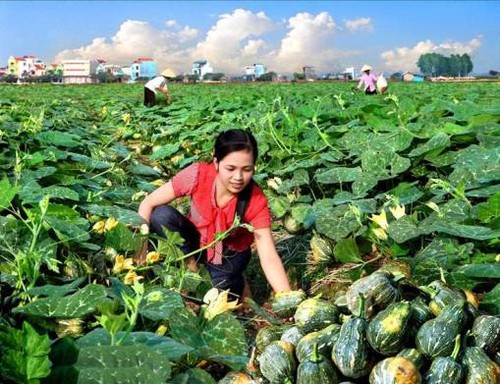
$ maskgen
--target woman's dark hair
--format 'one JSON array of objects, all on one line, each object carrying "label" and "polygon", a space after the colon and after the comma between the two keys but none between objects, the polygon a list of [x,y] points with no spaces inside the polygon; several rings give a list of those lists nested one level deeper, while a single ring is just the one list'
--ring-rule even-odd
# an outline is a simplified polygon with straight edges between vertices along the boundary
[{"label": "woman's dark hair", "polygon": [[220,133],[215,142],[214,149],[214,156],[219,162],[230,153],[243,150],[251,151],[253,155],[254,164],[258,157],[258,149],[256,139],[250,131],[238,129],[230,129],[221,133]]}]

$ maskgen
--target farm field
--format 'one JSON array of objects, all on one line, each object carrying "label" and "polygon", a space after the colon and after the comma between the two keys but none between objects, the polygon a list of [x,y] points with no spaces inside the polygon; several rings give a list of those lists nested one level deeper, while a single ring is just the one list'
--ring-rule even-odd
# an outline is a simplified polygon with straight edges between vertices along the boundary
[{"label": "farm field", "polygon": [[[467,341],[488,359],[489,375],[500,377],[498,346],[482,345],[472,323],[482,315],[495,324],[500,323],[500,83],[391,83],[388,94],[368,96],[354,90],[355,83],[170,85],[173,102],[150,108],[142,106],[142,85],[119,84],[79,86],[62,85],[0,86],[0,364],[0,376],[8,383],[165,383],[218,383],[226,373],[248,371],[251,347],[256,345],[261,367],[266,366],[264,348],[255,337],[264,328],[295,327],[299,334],[325,329],[330,320],[306,327],[295,311],[275,311],[283,306],[294,310],[307,298],[334,309],[329,314],[340,330],[341,313],[362,317],[344,295],[358,281],[381,269],[406,278],[391,302],[408,303],[423,295],[431,302],[445,283],[456,294],[477,298],[463,301],[472,315],[461,330],[464,372],[472,376]],[[177,237],[155,240],[139,232],[141,221],[136,212],[141,199],[191,162],[211,160],[213,140],[220,131],[233,127],[250,129],[258,139],[260,155],[255,177],[269,198],[277,244],[294,289],[305,293],[280,306],[266,284],[257,261],[253,259],[247,275],[254,293],[250,314],[231,310],[227,301],[219,309],[201,303],[211,284],[205,273],[194,274],[184,267]],[[338,378],[365,383],[374,364],[349,377],[339,357],[333,359]],[[145,240],[153,251],[145,265],[136,265],[131,258]],[[295,382],[297,360],[275,381],[264,375],[271,382]],[[405,335],[404,347],[422,349],[413,336]],[[436,356],[426,350],[422,376]],[[378,361],[397,353],[374,352]],[[444,300],[432,317],[437,316],[448,302]],[[254,366],[256,378],[264,373]]]}]

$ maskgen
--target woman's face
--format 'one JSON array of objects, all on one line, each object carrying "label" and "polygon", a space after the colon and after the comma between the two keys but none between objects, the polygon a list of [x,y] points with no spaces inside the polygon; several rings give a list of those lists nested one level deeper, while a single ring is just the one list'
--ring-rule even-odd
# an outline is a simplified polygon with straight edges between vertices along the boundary
[{"label": "woman's face", "polygon": [[248,185],[254,173],[254,163],[252,151],[242,150],[240,151],[232,152],[227,155],[220,161],[213,160],[219,175],[219,180],[223,186],[229,192],[233,194],[238,194]]}]

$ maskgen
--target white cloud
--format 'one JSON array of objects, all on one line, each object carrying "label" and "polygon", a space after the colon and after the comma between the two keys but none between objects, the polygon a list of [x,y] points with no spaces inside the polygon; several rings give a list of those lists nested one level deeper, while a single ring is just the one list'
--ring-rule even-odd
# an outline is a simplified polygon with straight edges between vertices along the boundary
[{"label": "white cloud", "polygon": [[311,65],[318,69],[322,69],[331,66],[332,62],[342,56],[339,52],[334,49],[333,42],[333,38],[338,28],[332,17],[326,12],[321,12],[315,16],[308,13],[299,13],[288,20],[288,26],[289,32],[282,40],[273,63],[273,67],[280,71],[300,71],[301,67],[305,65]]},{"label": "white cloud", "polygon": [[418,71],[418,68],[416,64],[420,56],[427,53],[438,53],[447,56],[454,54],[467,54],[472,55],[481,47],[482,41],[481,42],[482,36],[478,36],[464,43],[460,42],[444,42],[437,44],[430,40],[421,41],[412,47],[402,47],[381,53],[381,57],[385,63],[385,67],[389,70],[399,70]]},{"label": "white cloud", "polygon": [[258,54],[265,45],[263,40],[257,40],[256,37],[272,31],[276,28],[275,24],[262,12],[254,13],[250,11],[242,9],[236,9],[230,14],[222,14],[216,23],[208,32],[204,41],[198,43],[192,54],[192,59],[194,60],[203,58],[209,61],[216,71],[220,71],[228,73],[235,73],[241,72],[241,68],[248,64],[251,61],[259,61]]},{"label": "white cloud", "polygon": [[165,29],[156,29],[147,22],[134,20],[128,20],[122,23],[116,34],[109,39],[101,37],[95,38],[89,45],[73,49],[65,50],[57,54],[55,61],[76,58],[100,58],[116,64],[126,65],[140,57],[153,57],[158,63],[160,69],[167,65],[176,68],[182,68],[189,59],[189,50],[200,33],[197,30],[188,26],[181,27],[177,23],[167,22]]},{"label": "white cloud", "polygon": [[359,30],[371,32],[373,31],[373,22],[372,18],[360,18],[358,19],[345,21],[345,25],[346,29],[353,32]]}]

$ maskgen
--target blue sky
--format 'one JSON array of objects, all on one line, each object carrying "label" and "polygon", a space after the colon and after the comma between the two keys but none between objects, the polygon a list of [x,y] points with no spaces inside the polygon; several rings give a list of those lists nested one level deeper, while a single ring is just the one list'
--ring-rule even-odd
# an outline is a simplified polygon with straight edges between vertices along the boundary
[{"label": "blue sky", "polygon": [[500,70],[500,29],[498,19],[500,15],[500,1],[225,1],[0,1],[0,28],[2,39],[0,46],[0,66],[5,66],[9,56],[37,55],[41,60],[50,63],[65,59],[98,57],[119,65],[127,65],[139,57],[154,57],[160,68],[169,67],[180,73],[190,71],[192,60],[208,59],[216,71],[228,74],[242,73],[245,65],[261,62],[270,70],[280,73],[300,72],[303,65],[314,66],[317,73],[336,72],[350,66],[360,67],[366,63],[374,67],[375,72],[419,71],[415,64],[421,54],[435,52],[445,55],[468,53],[474,64],[474,73],[485,73],[491,69]]}]

